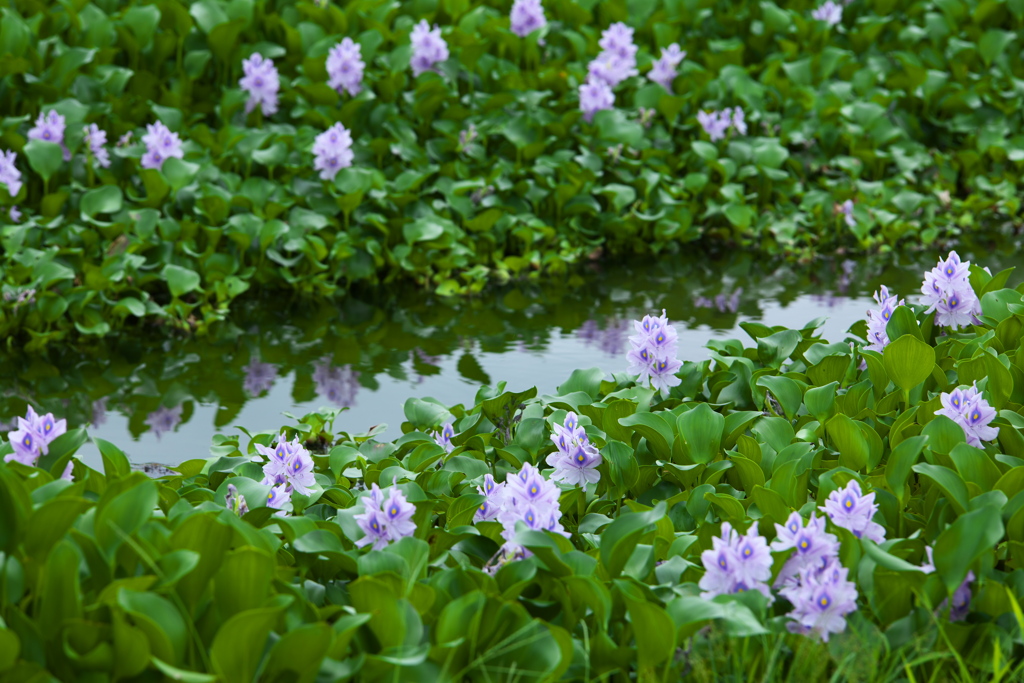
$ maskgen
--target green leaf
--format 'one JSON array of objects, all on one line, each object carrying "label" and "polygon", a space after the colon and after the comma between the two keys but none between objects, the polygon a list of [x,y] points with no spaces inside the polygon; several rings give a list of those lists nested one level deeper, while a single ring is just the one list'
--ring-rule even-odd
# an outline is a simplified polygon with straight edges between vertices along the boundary
[{"label": "green leaf", "polygon": [[757,339],[758,355],[761,361],[767,365],[777,368],[793,353],[802,339],[800,332],[796,330],[785,330]]},{"label": "green leaf", "polygon": [[198,290],[200,285],[201,279],[199,274],[190,269],[168,263],[163,269],[161,274],[170,289],[172,296],[177,298],[187,293]]},{"label": "green leaf", "polygon": [[671,460],[672,446],[675,439],[675,432],[669,422],[659,413],[639,412],[620,419],[619,424],[626,427],[633,427],[636,432],[646,439],[651,450],[660,460]]},{"label": "green leaf", "polygon": [[912,470],[933,480],[939,487],[956,510],[958,514],[964,514],[968,505],[968,493],[966,485],[956,472],[945,467],[926,463],[913,464]]},{"label": "green leaf", "polygon": [[43,141],[36,139],[32,139],[25,145],[23,150],[32,169],[47,182],[64,164],[62,147],[56,143]]},{"label": "green leaf", "polygon": [[617,580],[616,584],[623,594],[636,641],[638,672],[639,680],[655,680],[659,665],[673,656],[676,648],[676,628],[674,622],[660,606],[634,596],[639,590],[622,580]]},{"label": "green leaf", "polygon": [[1016,36],[1013,32],[996,29],[988,29],[978,42],[978,51],[987,67],[991,66],[993,62],[997,59],[1016,38]]},{"label": "green leaf", "polygon": [[721,442],[725,427],[725,417],[711,409],[707,403],[702,403],[681,415],[676,419],[676,428],[685,445],[684,451],[688,457],[688,464],[699,463],[706,464],[715,459],[721,450]]},{"label": "green leaf", "polygon": [[930,376],[935,365],[935,350],[912,334],[906,334],[887,345],[883,351],[883,362],[887,375],[895,384],[906,392],[914,388]]},{"label": "green leaf", "polygon": [[865,471],[871,456],[871,448],[858,422],[841,413],[834,416],[826,425],[826,432],[839,453],[839,465],[857,472]]},{"label": "green leaf", "polygon": [[885,479],[893,493],[900,501],[904,501],[906,492],[906,481],[924,446],[928,439],[926,435],[919,435],[902,440],[892,451],[885,466]]},{"label": "green leaf", "polygon": [[786,417],[791,420],[795,418],[803,399],[803,392],[799,384],[791,378],[780,376],[762,376],[757,379],[757,385],[768,389],[782,407]]},{"label": "green leaf", "polygon": [[664,517],[667,509],[665,501],[661,501],[652,510],[621,515],[606,528],[601,537],[600,557],[603,564],[612,578],[618,577],[629,559],[641,536],[653,525]]},{"label": "green leaf", "polygon": [[291,596],[279,595],[272,606],[253,609],[236,614],[222,624],[216,635],[210,648],[210,658],[215,672],[224,683],[253,683],[262,657],[267,638],[277,622],[282,611],[291,601]]},{"label": "green leaf", "polygon": [[928,438],[928,447],[932,452],[942,454],[949,454],[957,444],[965,443],[966,436],[962,427],[947,416],[941,414],[928,422],[922,430],[922,435]]},{"label": "green leaf", "polygon": [[907,334],[913,335],[919,340],[924,341],[922,332],[913,311],[907,306],[903,305],[895,307],[886,326],[886,335],[891,340],[896,340]]},{"label": "green leaf", "polygon": [[826,423],[836,410],[836,390],[839,384],[836,380],[824,386],[810,388],[804,393],[803,400],[809,413],[822,424]]},{"label": "green leaf", "polygon": [[962,515],[940,534],[934,546],[934,562],[937,573],[943,581],[950,594],[962,583],[970,567],[984,554],[992,551],[1003,537],[1004,528],[1000,511],[996,506],[986,505],[978,509]]},{"label": "green leaf", "polygon": [[187,643],[187,627],[183,617],[176,607],[167,599],[154,593],[130,591],[122,588],[118,594],[117,603],[130,617],[135,624],[146,636],[153,655],[168,663],[176,664],[182,661]]},{"label": "green leaf", "polygon": [[89,191],[82,196],[79,206],[82,216],[90,219],[94,218],[99,214],[112,214],[121,210],[123,206],[123,195],[119,187],[112,185],[106,185]]}]

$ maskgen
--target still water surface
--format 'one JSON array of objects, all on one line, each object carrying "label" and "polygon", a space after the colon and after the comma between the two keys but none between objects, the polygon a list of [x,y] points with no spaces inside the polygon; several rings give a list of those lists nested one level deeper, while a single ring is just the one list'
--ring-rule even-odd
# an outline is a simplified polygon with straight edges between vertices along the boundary
[{"label": "still water surface", "polygon": [[[213,435],[236,432],[235,424],[257,432],[292,423],[284,412],[300,415],[323,406],[348,408],[335,422],[335,429],[358,433],[385,422],[389,427],[379,439],[399,436],[404,402],[411,397],[432,397],[446,404],[471,404],[479,386],[505,380],[512,391],[536,386],[540,393],[550,393],[577,368],[599,367],[608,372],[624,370],[632,319],[665,308],[679,333],[681,359],[698,361],[707,358],[706,342],[731,337],[752,343],[739,324],[747,320],[795,328],[822,317],[821,334],[828,341],[843,341],[849,328],[873,305],[871,294],[881,283],[916,303],[923,269],[934,265],[935,255],[875,257],[871,260],[823,260],[798,268],[739,255],[717,262],[666,261],[594,266],[559,282],[509,284],[469,300],[446,300],[415,291],[380,291],[351,296],[335,305],[311,305],[298,299],[272,298],[251,301],[211,339],[165,338],[153,332],[127,332],[97,348],[53,350],[46,355],[6,359],[1,372],[0,418],[6,431],[28,403],[68,419],[69,427],[88,425],[89,434],[118,444],[134,461],[172,464],[208,455]],[[1021,259],[1011,251],[983,257],[994,273]],[[99,453],[90,442],[79,453],[90,466],[100,467]]]}]

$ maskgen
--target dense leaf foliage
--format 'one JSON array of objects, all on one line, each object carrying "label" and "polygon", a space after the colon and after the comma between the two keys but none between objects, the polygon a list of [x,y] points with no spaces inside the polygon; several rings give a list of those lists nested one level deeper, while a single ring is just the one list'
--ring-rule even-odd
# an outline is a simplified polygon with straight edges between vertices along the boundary
[{"label": "dense leaf foliage", "polygon": [[[353,285],[408,278],[446,294],[479,291],[485,282],[560,270],[594,252],[657,254],[693,242],[813,255],[823,250],[916,244],[1016,222],[1024,148],[1019,131],[1023,7],[1019,1],[854,2],[842,8],[839,25],[813,18],[810,3],[552,0],[544,4],[547,25],[523,38],[510,31],[507,2],[360,0],[341,4],[204,0],[127,4],[103,0],[93,3],[16,2],[4,7],[0,47],[0,149],[16,152],[20,187],[0,189],[5,219],[15,204],[22,218],[2,227],[0,331],[41,346],[70,332],[99,336],[141,317],[200,331],[225,316],[233,300],[255,284],[329,297]],[[603,30],[618,20],[634,27],[639,73],[614,87],[615,106],[584,121],[578,95]],[[255,53],[273,61],[281,76],[277,113],[248,110],[239,82],[243,61]],[[354,164],[325,182],[313,167],[313,140],[338,122],[352,133]],[[366,67],[356,96],[329,86],[327,56],[344,37],[358,45]],[[440,27],[448,58],[417,76],[410,67],[412,28],[423,19]],[[141,133],[158,119],[184,143],[181,155],[150,168]],[[698,113],[742,109],[746,124],[712,143],[698,122]],[[654,60],[673,42],[687,52],[670,89],[647,78]],[[28,132],[50,110],[64,116],[66,150]],[[86,123],[107,133],[109,167],[100,167]]]},{"label": "dense leaf foliage", "polygon": [[[534,680],[675,680],[686,671],[706,681],[778,676],[798,680],[884,680],[911,672],[916,680],[1006,676],[1024,649],[1024,344],[1024,288],[1003,288],[1008,272],[991,275],[975,266],[970,276],[983,311],[971,329],[944,335],[921,305],[900,306],[887,325],[891,343],[880,353],[818,338],[814,322],[799,330],[745,323],[754,347],[732,340],[711,342],[708,361],[686,362],[677,374],[681,382],[662,399],[623,373],[576,369],[553,394],[482,386],[472,407],[415,398],[406,402],[402,437],[390,443],[334,429],[337,411],[312,413],[284,431],[303,440],[312,454],[316,482],[280,514],[268,506],[259,453],[278,436],[274,430],[217,439],[210,458],[188,460],[155,482],[132,469],[120,449],[101,440],[102,473],[73,460],[73,482],[58,478],[87,435],[80,427],[58,437],[35,468],[13,462],[0,465],[0,680],[109,680],[254,680],[494,680],[512,676]],[[727,523],[772,538],[794,510],[805,518],[851,480],[875,494],[884,541],[878,545],[829,522],[860,598],[844,632],[825,644],[787,631],[785,600],[770,604],[755,591],[704,599],[696,585],[706,571],[700,557]],[[526,463],[542,464],[555,448],[549,436],[571,410],[603,458],[596,487],[564,486],[558,503],[566,537],[521,526],[514,539],[529,556],[494,564],[503,540],[498,522],[474,520],[487,474],[506,482]],[[377,550],[359,547],[361,514],[375,485],[400,492],[415,509],[413,534]],[[937,414],[944,394],[962,385],[976,386],[997,411],[998,439],[971,447],[960,424]],[[953,621],[948,599],[968,586],[964,621]],[[448,421],[455,425],[450,452],[431,434]],[[247,499],[247,508],[226,507],[229,486]],[[866,338],[864,321],[851,327],[852,340]],[[777,574],[787,554],[775,552],[772,573]]]}]

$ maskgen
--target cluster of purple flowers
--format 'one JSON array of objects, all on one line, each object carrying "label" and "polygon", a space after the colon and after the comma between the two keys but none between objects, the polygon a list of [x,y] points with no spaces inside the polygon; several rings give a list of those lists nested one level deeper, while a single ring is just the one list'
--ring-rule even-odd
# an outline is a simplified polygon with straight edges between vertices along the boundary
[{"label": "cluster of purple flowers", "polygon": [[743,291],[742,286],[728,294],[720,293],[713,298],[698,295],[693,298],[694,305],[699,308],[714,308],[723,313],[737,313]]},{"label": "cluster of purple flowers", "polygon": [[148,415],[145,422],[151,429],[155,436],[159,439],[162,434],[174,430],[181,422],[183,410],[182,404],[169,409],[161,404],[157,409]]},{"label": "cluster of purple flowers", "polygon": [[314,370],[312,376],[318,394],[325,397],[339,407],[350,407],[355,405],[355,398],[359,388],[359,373],[347,365],[339,367],[333,365],[328,355],[314,363]]},{"label": "cluster of purple flowers", "polygon": [[272,364],[260,362],[254,355],[248,364],[243,370],[245,375],[243,383],[243,387],[248,394],[252,396],[258,396],[264,392],[269,390],[277,378],[278,374],[277,368]]},{"label": "cluster of purple flowers", "polygon": [[713,548],[703,552],[701,558],[706,572],[698,584],[702,590],[701,597],[709,599],[719,595],[736,593],[753,590],[760,592],[772,602],[774,599],[766,582],[771,577],[772,558],[767,541],[758,533],[756,523],[752,524],[745,535],[741,535],[725,521],[720,538],[712,538]]},{"label": "cluster of purple flowers", "polygon": [[838,206],[838,213],[844,216],[844,221],[848,227],[853,227],[857,224],[853,214],[854,208],[854,204],[852,199],[848,199]]},{"label": "cluster of purple flowers", "polygon": [[625,79],[638,74],[636,67],[637,46],[633,42],[634,29],[621,22],[616,22],[603,32],[599,44],[602,49],[601,53],[588,65],[588,75],[586,81],[579,86],[580,107],[586,121],[591,121],[596,112],[612,108],[614,104],[613,88]]},{"label": "cluster of purple flowers", "polygon": [[747,134],[747,127],[742,109],[736,107],[731,109],[727,108],[720,111],[698,111],[697,116],[698,121],[712,142],[725,138],[730,127],[736,130],[738,134],[743,135]]},{"label": "cluster of purple flowers", "polygon": [[981,312],[981,305],[969,281],[970,262],[962,262],[956,251],[951,251],[946,259],[938,262],[935,268],[925,274],[921,289],[923,296],[922,302],[928,306],[927,312],[936,311],[935,322],[941,326],[947,326],[955,330],[962,326],[966,327],[976,321]]},{"label": "cluster of purple flowers", "polygon": [[251,113],[258,105],[264,115],[269,116],[277,112],[278,106],[278,93],[280,86],[279,74],[271,59],[265,58],[260,53],[254,53],[242,63],[244,75],[239,82],[240,87],[250,95],[246,105],[246,114]]},{"label": "cluster of purple flowers", "polygon": [[413,50],[411,65],[414,77],[428,71],[436,71],[436,64],[449,59],[449,52],[446,42],[442,37],[440,28],[436,26],[432,29],[426,20],[421,20],[414,28],[410,37]]},{"label": "cluster of purple flowers", "polygon": [[512,543],[518,522],[524,523],[528,529],[552,531],[566,537],[570,536],[560,524],[561,514],[559,506],[559,488],[552,482],[544,478],[538,469],[528,462],[523,464],[520,472],[507,478],[504,484],[495,483],[491,475],[485,475],[483,487],[477,489],[486,498],[475,514],[475,521],[499,521],[503,527],[502,535],[506,542],[494,559],[488,566],[488,570],[495,571],[506,562],[528,556],[528,551]]},{"label": "cluster of purple flowers", "polygon": [[654,390],[660,390],[666,398],[671,387],[679,385],[682,381],[675,374],[683,364],[676,358],[678,343],[677,331],[668,321],[665,310],[658,318],[647,314],[641,321],[635,321],[634,325],[637,333],[629,338],[631,349],[626,356],[630,364],[626,372],[638,375],[637,383],[645,386],[649,380]]},{"label": "cluster of purple flowers", "polygon": [[452,423],[445,423],[440,431],[434,434],[435,442],[444,449],[446,453],[450,453],[454,450],[454,446],[451,440],[455,435],[454,429]]},{"label": "cluster of purple flowers", "polygon": [[775,587],[794,607],[788,615],[793,621],[786,624],[791,632],[818,637],[827,642],[831,633],[841,633],[846,627],[845,616],[856,609],[857,590],[855,584],[848,579],[848,571],[838,560],[839,543],[835,536],[825,531],[824,519],[812,514],[805,527],[799,513],[794,512],[783,526],[776,524],[777,536],[770,547],[774,551],[795,550],[794,554],[787,560],[775,582]]},{"label": "cluster of purple flowers", "polygon": [[[313,471],[314,463],[309,453],[302,445],[297,437],[290,442],[283,434],[278,436],[274,449],[260,444],[254,444],[257,452],[268,459],[263,466],[264,478],[261,483],[272,487],[268,495],[267,506],[282,511],[290,501],[292,492],[296,491],[301,494],[308,495],[316,483]],[[259,462],[263,459],[259,456],[253,456],[252,461]]]},{"label": "cluster of purple flowers", "polygon": [[980,393],[976,385],[965,389],[957,388],[949,393],[941,392],[940,399],[942,407],[934,413],[948,417],[958,424],[964,431],[968,444],[978,448],[982,447],[982,442],[995,440],[999,433],[999,428],[988,426],[996,416],[996,411],[984,398]]},{"label": "cluster of purple flowers", "polygon": [[71,153],[65,144],[64,139],[66,127],[65,117],[54,110],[48,112],[40,113],[33,128],[28,131],[28,138],[52,143],[60,145],[63,151],[63,157],[65,161],[71,160]]},{"label": "cluster of purple flowers", "polygon": [[685,59],[687,53],[681,50],[678,44],[674,43],[663,49],[659,59],[655,61],[648,75],[650,80],[661,85],[669,92],[673,92],[673,82],[677,74],[678,65]]},{"label": "cluster of purple flowers", "polygon": [[[977,579],[973,571],[969,571],[964,579],[954,592],[952,596],[952,604],[949,615],[950,621],[963,621],[969,613],[969,609],[972,593],[970,585]],[[934,573],[935,569],[933,555],[933,547],[927,545],[925,549],[927,557],[925,564],[921,565],[920,570],[926,574]],[[949,605],[949,599],[942,602],[936,611],[936,615]]]},{"label": "cluster of purple flowers", "polygon": [[53,414],[38,415],[31,406],[28,406],[26,418],[17,418],[18,430],[9,432],[7,437],[13,448],[13,453],[6,455],[4,459],[6,463],[13,460],[28,466],[35,466],[41,456],[47,454],[49,444],[60,435],[66,432],[66,419],[55,420]]},{"label": "cluster of purple flowers", "polygon": [[326,66],[329,78],[328,85],[340,94],[344,91],[351,96],[357,96],[362,88],[362,82],[365,66],[361,56],[361,46],[347,37],[331,49],[328,55]]},{"label": "cluster of purple flowers", "polygon": [[162,122],[158,121],[156,123],[147,125],[147,132],[142,139],[147,148],[146,153],[142,156],[141,165],[144,169],[161,169],[165,161],[169,158],[183,159],[184,155],[181,141],[177,133],[171,132]]},{"label": "cluster of purple flowers", "polygon": [[600,479],[600,473],[596,469],[603,461],[601,454],[590,441],[584,429],[579,423],[578,416],[573,412],[568,412],[563,425],[553,424],[553,433],[550,438],[557,448],[555,452],[547,456],[546,462],[556,469],[551,475],[552,480],[580,487],[585,493],[588,483],[597,483]]},{"label": "cluster of purple flowers", "polygon": [[832,26],[838,25],[842,20],[843,6],[831,0],[825,0],[827,1],[812,12],[812,18],[819,21],[822,21]]},{"label": "cluster of purple flowers", "polygon": [[833,491],[823,506],[819,506],[820,510],[826,513],[834,525],[849,530],[858,538],[866,538],[878,544],[885,542],[885,528],[872,520],[879,507],[875,501],[875,492],[864,495],[857,480],[851,480],[844,488]]},{"label": "cluster of purple flowers", "polygon": [[890,295],[886,286],[882,285],[879,290],[874,293],[874,298],[879,306],[878,310],[867,310],[867,316],[868,338],[869,344],[866,349],[880,352],[890,343],[886,327],[896,307],[904,305],[904,300],[900,299],[895,295]]},{"label": "cluster of purple flowers", "polygon": [[93,123],[84,127],[84,141],[95,165],[102,168],[108,168],[111,164],[109,153],[104,146],[107,142],[107,136],[106,132],[99,128],[97,124]]},{"label": "cluster of purple flowers", "polygon": [[225,500],[226,508],[241,517],[249,512],[249,509],[246,501],[244,495],[239,494],[237,487],[232,484],[228,484]]},{"label": "cluster of purple flowers", "polygon": [[523,39],[534,31],[545,26],[547,22],[544,13],[540,0],[515,0],[510,13],[510,30]]},{"label": "cluster of purple flowers", "polygon": [[351,166],[354,156],[352,149],[352,135],[340,121],[316,137],[312,150],[315,156],[314,168],[320,171],[320,177],[324,180],[333,180],[340,169]]},{"label": "cluster of purple flowers", "polygon": [[[14,151],[2,150],[0,153],[0,182],[6,185],[9,195],[13,198],[19,193],[22,186],[21,173],[16,166],[17,155]],[[17,220],[12,215],[12,220]]]},{"label": "cluster of purple flowers", "polygon": [[620,355],[627,339],[630,326],[629,321],[612,317],[606,320],[603,329],[596,320],[592,318],[582,323],[576,332],[576,336],[587,346],[594,346],[611,356],[616,356]]},{"label": "cluster of purple flowers", "polygon": [[387,499],[375,482],[370,492],[363,500],[363,513],[353,517],[365,535],[355,542],[357,547],[371,545],[371,549],[380,549],[392,542],[413,534],[417,525],[411,520],[415,512],[415,506],[409,503],[397,486],[392,486]]}]

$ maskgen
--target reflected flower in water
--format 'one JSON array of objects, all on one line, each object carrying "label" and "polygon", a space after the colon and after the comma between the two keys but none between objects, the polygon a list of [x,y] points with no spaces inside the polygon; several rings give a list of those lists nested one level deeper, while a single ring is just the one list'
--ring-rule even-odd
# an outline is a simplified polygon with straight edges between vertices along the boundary
[{"label": "reflected flower in water", "polygon": [[270,389],[278,376],[278,370],[274,365],[258,361],[254,356],[244,369],[245,377],[243,384],[244,390],[253,397],[258,396]]},{"label": "reflected flower in water", "polygon": [[355,397],[359,387],[358,381],[359,373],[353,370],[349,365],[337,367],[332,364],[329,355],[314,363],[314,370],[312,378],[316,385],[318,394],[325,397],[339,407],[352,407],[355,403]]},{"label": "reflected flower in water", "polygon": [[612,317],[605,321],[604,327],[599,326],[598,322],[592,318],[585,321],[576,332],[576,336],[583,341],[587,347],[596,347],[611,356],[619,356],[626,344],[630,327],[629,321]]},{"label": "reflected flower in water", "polygon": [[162,405],[147,416],[145,422],[151,429],[155,436],[159,439],[163,433],[172,431],[180,424],[182,416],[183,406],[179,405],[172,408],[168,408]]},{"label": "reflected flower in water", "polygon": [[693,300],[695,306],[699,308],[714,308],[723,313],[737,313],[740,302],[740,298],[743,292],[743,288],[739,287],[730,294],[720,293],[713,298],[702,296],[696,296]]},{"label": "reflected flower in water", "polygon": [[92,410],[91,425],[97,427],[106,423],[107,419],[106,410],[107,412],[107,404],[109,397],[105,397],[98,399],[92,403]]}]

